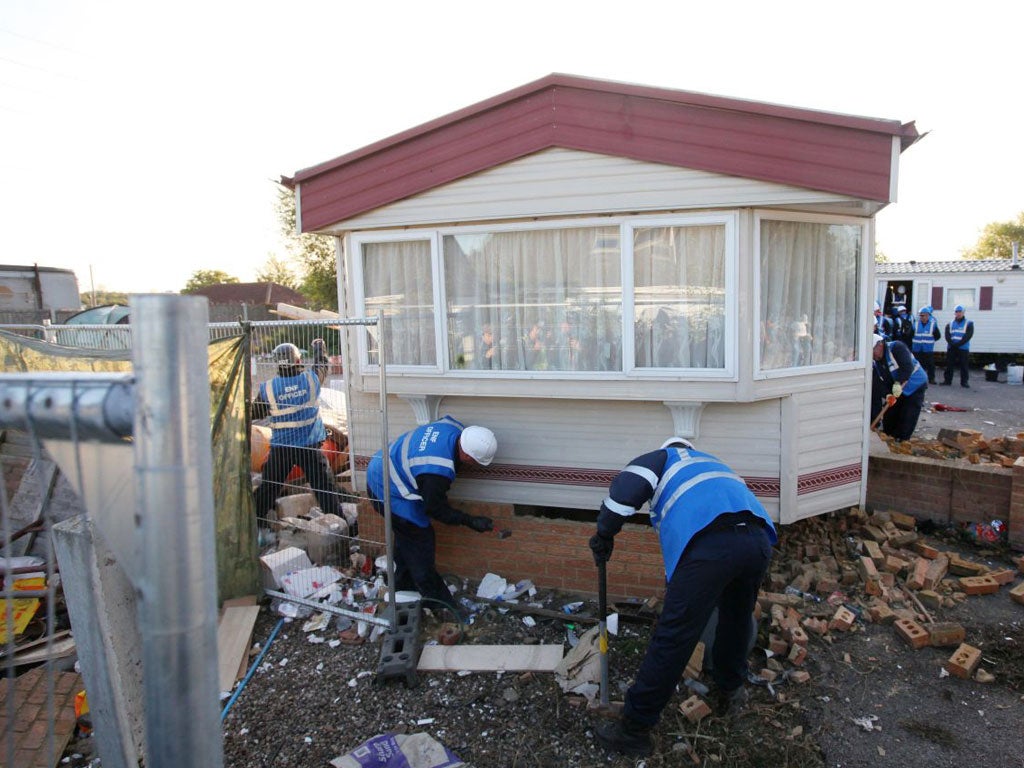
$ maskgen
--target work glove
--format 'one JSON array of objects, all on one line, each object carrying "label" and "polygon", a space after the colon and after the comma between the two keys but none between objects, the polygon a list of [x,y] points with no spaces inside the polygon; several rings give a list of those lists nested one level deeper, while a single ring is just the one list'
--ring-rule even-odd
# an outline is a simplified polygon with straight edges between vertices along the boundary
[{"label": "work glove", "polygon": [[612,554],[614,546],[614,538],[603,536],[600,534],[596,534],[589,539],[589,545],[592,551],[595,563],[599,566],[609,560]]},{"label": "work glove", "polygon": [[891,392],[893,397],[898,398],[902,395],[902,385],[898,382],[894,382]]},{"label": "work glove", "polygon": [[493,522],[491,518],[484,516],[471,516],[467,522],[466,525],[478,533],[485,533],[493,530]]}]

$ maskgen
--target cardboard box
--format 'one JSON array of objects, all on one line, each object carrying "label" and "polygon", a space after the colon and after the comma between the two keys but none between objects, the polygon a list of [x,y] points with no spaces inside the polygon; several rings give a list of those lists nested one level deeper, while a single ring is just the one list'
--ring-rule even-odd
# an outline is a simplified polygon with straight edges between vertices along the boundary
[{"label": "cardboard box", "polygon": [[289,572],[311,568],[313,564],[304,550],[294,547],[289,547],[261,556],[260,560],[264,576],[264,585],[272,589],[280,589],[285,575]]},{"label": "cardboard box", "polygon": [[277,516],[279,520],[286,517],[295,517],[307,515],[312,508],[318,505],[316,497],[311,493],[298,493],[279,497],[276,502]]},{"label": "cardboard box", "polygon": [[349,529],[347,522],[341,517],[329,513],[315,517],[287,517],[278,521],[280,542],[305,550],[313,564],[340,563],[344,561],[350,543],[347,537]]}]

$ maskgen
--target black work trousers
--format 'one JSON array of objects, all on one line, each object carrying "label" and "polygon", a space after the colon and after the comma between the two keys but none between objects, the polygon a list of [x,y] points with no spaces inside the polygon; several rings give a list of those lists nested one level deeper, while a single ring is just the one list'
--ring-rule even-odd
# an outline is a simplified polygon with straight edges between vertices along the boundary
[{"label": "black work trousers", "polygon": [[951,385],[955,371],[959,371],[961,386],[967,386],[969,378],[969,352],[958,348],[949,348],[946,354],[946,366],[944,372],[944,384]]},{"label": "black work trousers", "polygon": [[936,371],[933,351],[914,351],[913,354],[927,374],[929,384],[936,384]]},{"label": "black work trousers", "polygon": [[723,515],[698,534],[688,545],[669,580],[662,611],[633,684],[626,693],[623,715],[646,726],[655,725],[680,680],[692,653],[715,607],[720,610],[712,649],[713,679],[720,690],[727,693],[739,688],[746,681],[751,618],[760,585],[767,570],[771,556],[771,543],[763,525],[754,521],[751,514]]},{"label": "black work trousers", "polygon": [[285,481],[293,466],[299,466],[316,497],[321,510],[326,514],[340,514],[340,504],[339,493],[328,461],[322,454],[318,445],[303,447],[272,445],[262,471],[262,479],[255,495],[255,510],[258,518],[266,518],[270,510],[285,488]]},{"label": "black work trousers", "polygon": [[927,386],[925,385],[911,394],[903,394],[882,418],[882,430],[888,435],[898,440],[907,440],[913,435],[922,409]]},{"label": "black work trousers", "polygon": [[[464,615],[435,566],[436,538],[432,525],[421,527],[393,513],[391,519],[394,542],[395,590],[416,590],[426,601],[425,607],[436,611],[443,607],[449,608],[457,618],[462,619]],[[368,491],[371,503],[376,511],[383,515],[383,504]]]}]

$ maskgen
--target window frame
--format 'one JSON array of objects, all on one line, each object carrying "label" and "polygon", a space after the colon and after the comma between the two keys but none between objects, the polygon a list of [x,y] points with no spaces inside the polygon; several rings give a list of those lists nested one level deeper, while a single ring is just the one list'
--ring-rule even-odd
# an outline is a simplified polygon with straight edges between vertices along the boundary
[{"label": "window frame", "polygon": [[[638,216],[605,216],[458,226],[440,226],[409,231],[389,230],[354,232],[348,236],[354,307],[357,314],[367,317],[363,263],[363,245],[393,242],[429,241],[431,250],[431,272],[433,281],[434,321],[437,364],[420,366],[387,364],[387,373],[396,375],[486,380],[621,381],[700,381],[737,382],[739,337],[738,328],[739,210],[716,212],[686,213]],[[443,240],[445,236],[517,231],[535,231],[555,229],[606,228],[613,226],[619,229],[622,298],[620,327],[622,355],[621,369],[614,371],[549,371],[460,369],[451,366],[447,321],[447,289],[445,278]],[[711,225],[725,227],[725,268],[724,366],[720,368],[643,368],[636,365],[633,331],[635,324],[635,291],[633,245],[634,232],[638,229]],[[359,374],[368,376],[379,373],[379,366],[369,361],[365,334],[358,334],[357,352]]]},{"label": "window frame", "polygon": [[867,308],[865,297],[868,286],[867,251],[870,247],[870,221],[861,218],[848,216],[767,210],[755,210],[753,218],[752,247],[753,287],[753,314],[751,318],[753,325],[753,380],[758,381],[811,375],[864,368],[866,334],[871,326],[872,314],[863,309],[864,323],[856,324],[855,351],[854,360],[837,363],[770,369],[763,369],[761,355],[761,328],[762,312],[761,289],[761,221],[783,221],[814,224],[853,225],[861,228],[862,253],[858,257],[858,273],[856,281],[857,298],[855,305],[860,308]]},{"label": "window frame", "polygon": [[[952,308],[959,305],[964,306],[965,312],[972,311],[976,311],[979,303],[979,292],[977,286],[967,287],[955,287],[947,286],[945,289],[945,306],[952,317],[953,313]],[[959,294],[967,294],[969,293],[971,297],[969,302],[953,298]]]}]

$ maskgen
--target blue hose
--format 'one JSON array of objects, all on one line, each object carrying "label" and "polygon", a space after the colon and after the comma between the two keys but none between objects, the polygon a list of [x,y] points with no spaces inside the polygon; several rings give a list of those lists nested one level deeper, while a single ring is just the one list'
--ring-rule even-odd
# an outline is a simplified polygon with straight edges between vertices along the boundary
[{"label": "blue hose", "polygon": [[279,630],[286,620],[281,618],[272,631],[266,643],[253,663],[250,667],[246,675],[228,701],[223,710],[220,718],[222,723],[230,709],[243,690],[255,671],[259,666],[264,655],[271,645],[275,638]]}]

